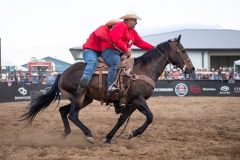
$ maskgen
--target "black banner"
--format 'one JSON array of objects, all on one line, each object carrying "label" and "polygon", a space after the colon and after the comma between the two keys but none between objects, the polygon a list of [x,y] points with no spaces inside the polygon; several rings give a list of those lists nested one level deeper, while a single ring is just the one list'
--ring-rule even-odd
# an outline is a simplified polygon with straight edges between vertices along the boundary
[{"label": "black banner", "polygon": [[156,84],[154,91],[153,96],[240,96],[240,81],[235,81],[235,83],[228,83],[228,81],[220,81],[206,80],[192,81],[188,80],[176,81],[172,80],[166,81],[158,81]]},{"label": "black banner", "polygon": [[0,102],[9,102],[24,101],[32,99],[30,98],[36,96],[42,93],[42,94],[46,93],[51,86],[45,85],[25,85],[23,86],[19,85],[9,86],[2,84],[0,84]]},{"label": "black banner", "polygon": [[[162,80],[157,82],[154,91],[153,96],[240,96],[240,81],[235,81],[235,83],[228,83],[228,81],[223,81],[203,80],[195,81],[181,80],[183,81],[177,80],[178,81],[170,80]],[[45,93],[49,90],[51,86],[47,85],[19,85],[9,86],[0,83],[0,102],[9,102],[24,101],[32,99],[30,98],[40,94],[44,94]]]}]

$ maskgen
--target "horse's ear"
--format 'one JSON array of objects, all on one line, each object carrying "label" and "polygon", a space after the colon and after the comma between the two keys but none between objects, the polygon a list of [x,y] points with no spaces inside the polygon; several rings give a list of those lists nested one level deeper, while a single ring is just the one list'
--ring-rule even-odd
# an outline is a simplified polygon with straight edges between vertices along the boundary
[{"label": "horse's ear", "polygon": [[177,42],[180,42],[181,38],[181,35],[179,35],[177,39]]}]

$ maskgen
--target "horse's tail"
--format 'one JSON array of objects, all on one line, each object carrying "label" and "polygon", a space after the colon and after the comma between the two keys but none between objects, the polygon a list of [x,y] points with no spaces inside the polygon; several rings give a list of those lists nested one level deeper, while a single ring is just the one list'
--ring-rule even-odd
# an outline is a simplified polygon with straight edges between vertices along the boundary
[{"label": "horse's tail", "polygon": [[54,101],[55,102],[57,99],[59,104],[60,99],[60,92],[58,86],[58,82],[61,75],[60,73],[56,78],[54,83],[51,87],[49,91],[45,94],[43,94],[39,96],[32,98],[27,110],[27,112],[21,116],[21,120],[27,120],[29,125],[30,124],[31,124],[34,119],[39,112],[47,108],[54,99]]}]

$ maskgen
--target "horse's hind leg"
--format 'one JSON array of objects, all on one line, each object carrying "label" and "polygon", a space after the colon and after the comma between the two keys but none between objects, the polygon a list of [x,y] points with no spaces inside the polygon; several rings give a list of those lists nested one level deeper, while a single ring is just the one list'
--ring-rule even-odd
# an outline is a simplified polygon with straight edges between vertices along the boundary
[{"label": "horse's hind leg", "polygon": [[68,135],[69,135],[71,131],[69,123],[67,116],[70,111],[71,107],[71,102],[70,104],[63,106],[59,108],[59,113],[60,111],[61,116],[64,126],[64,135],[63,135],[65,139]]},{"label": "horse's hind leg", "polygon": [[71,110],[72,108],[73,110],[74,111],[70,111],[70,113],[68,117],[73,123],[81,129],[86,136],[87,140],[91,142],[92,144],[94,140],[91,132],[90,129],[89,129],[79,120],[78,115],[79,111],[86,106],[92,102],[94,100],[91,98],[85,97],[84,102],[83,100],[83,105],[81,106],[76,102],[72,102]]}]

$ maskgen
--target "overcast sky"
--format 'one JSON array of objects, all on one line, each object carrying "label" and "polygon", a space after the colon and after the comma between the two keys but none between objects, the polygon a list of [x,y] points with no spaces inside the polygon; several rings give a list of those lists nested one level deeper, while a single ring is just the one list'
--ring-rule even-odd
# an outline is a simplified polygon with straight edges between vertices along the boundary
[{"label": "overcast sky", "polygon": [[229,29],[240,30],[240,0],[149,0],[0,0],[0,36],[2,40],[2,59],[7,60],[19,65],[28,62],[32,57],[41,58],[48,56],[52,56],[65,61],[73,63],[74,61],[68,48],[80,46],[85,42],[91,32],[99,26],[105,23],[110,19],[115,19],[120,17],[129,11],[133,11],[139,15],[142,19],[135,28],[141,36],[158,33],[183,29],[203,28],[220,29]]}]

